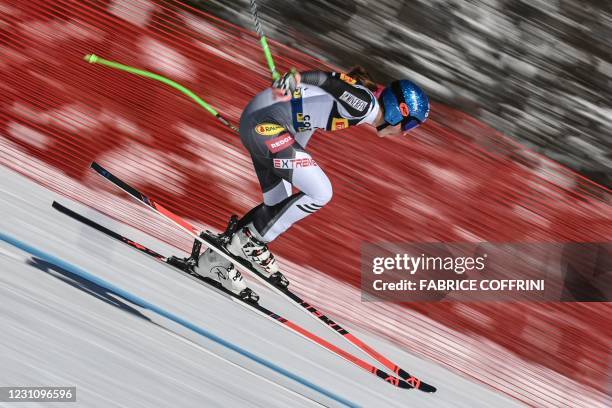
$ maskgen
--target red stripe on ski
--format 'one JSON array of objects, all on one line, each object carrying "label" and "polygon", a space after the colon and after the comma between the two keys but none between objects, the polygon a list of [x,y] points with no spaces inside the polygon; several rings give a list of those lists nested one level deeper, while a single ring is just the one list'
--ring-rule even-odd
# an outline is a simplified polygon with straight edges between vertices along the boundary
[{"label": "red stripe on ski", "polygon": [[293,293],[289,291],[289,297],[296,301],[300,305],[318,319],[353,344],[391,370],[415,388],[419,389],[425,392],[435,392],[436,388],[411,375],[361,340],[342,327],[313,306],[303,300]]},{"label": "red stripe on ski", "polygon": [[158,203],[151,199],[149,199],[153,208],[163,215],[169,218],[176,223],[197,235],[198,233],[198,229],[183,218],[175,214]]},{"label": "red stripe on ski", "polygon": [[[361,367],[366,370],[371,372],[375,374],[380,370],[374,366],[364,361],[322,338],[321,338],[292,322],[287,320],[283,323],[308,338],[329,349],[346,359]],[[395,385],[399,387],[399,383]],[[393,379],[395,377],[389,376]]]},{"label": "red stripe on ski", "polygon": [[384,356],[350,333],[347,333],[343,336],[349,340],[349,341],[363,350],[368,354],[390,369],[396,371],[394,370],[399,370],[399,367],[392,362]]}]

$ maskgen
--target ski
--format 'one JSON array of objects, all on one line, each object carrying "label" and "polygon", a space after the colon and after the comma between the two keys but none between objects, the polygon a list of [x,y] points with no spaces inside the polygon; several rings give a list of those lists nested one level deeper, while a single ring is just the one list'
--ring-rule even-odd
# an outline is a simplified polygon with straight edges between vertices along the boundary
[{"label": "ski", "polygon": [[248,261],[235,257],[226,250],[218,241],[215,234],[209,231],[201,232],[188,221],[174,213],[133,187],[123,181],[95,162],[91,163],[91,168],[103,177],[127,193],[140,202],[161,215],[169,219],[192,235],[194,239],[203,243],[230,261],[242,267],[247,271],[257,276],[276,292],[286,296],[299,306],[309,312],[312,317],[340,335],[349,342],[391,370],[412,387],[428,393],[436,392],[437,388],[413,376],[342,327],[315,307],[288,289],[281,289],[274,285],[264,276],[251,266]]},{"label": "ski", "polygon": [[74,211],[55,201],[53,201],[52,207],[62,213],[86,225],[143,253],[161,263],[183,274],[186,274],[197,279],[200,283],[216,289],[222,292],[233,300],[252,309],[269,318],[322,347],[328,351],[352,363],[373,374],[398,388],[411,389],[412,385],[383,371],[309,331],[301,326],[271,311],[258,303],[251,303],[244,300],[225,288],[217,282],[211,279],[201,276],[194,272],[185,271],[171,264],[167,263],[168,258],[147,247],[116,232]]}]

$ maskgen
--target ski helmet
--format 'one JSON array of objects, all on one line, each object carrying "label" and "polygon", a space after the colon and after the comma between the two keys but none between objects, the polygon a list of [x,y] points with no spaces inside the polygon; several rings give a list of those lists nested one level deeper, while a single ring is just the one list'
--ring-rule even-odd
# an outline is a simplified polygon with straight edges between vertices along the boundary
[{"label": "ski helmet", "polygon": [[402,131],[407,131],[419,126],[427,119],[430,109],[429,99],[426,93],[418,86],[414,83],[408,80],[397,80],[390,83],[382,92],[379,98],[379,102],[384,112],[384,117],[385,123],[377,127],[377,131],[389,126],[394,126],[401,123]]}]

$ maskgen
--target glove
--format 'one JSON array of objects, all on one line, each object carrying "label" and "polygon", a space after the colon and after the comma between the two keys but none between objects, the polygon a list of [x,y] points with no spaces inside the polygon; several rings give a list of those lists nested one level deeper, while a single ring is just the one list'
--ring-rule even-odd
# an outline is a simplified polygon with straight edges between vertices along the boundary
[{"label": "glove", "polygon": [[272,86],[281,91],[282,96],[288,96],[292,95],[299,85],[299,73],[294,69],[291,70],[283,75],[278,79],[273,82]]}]

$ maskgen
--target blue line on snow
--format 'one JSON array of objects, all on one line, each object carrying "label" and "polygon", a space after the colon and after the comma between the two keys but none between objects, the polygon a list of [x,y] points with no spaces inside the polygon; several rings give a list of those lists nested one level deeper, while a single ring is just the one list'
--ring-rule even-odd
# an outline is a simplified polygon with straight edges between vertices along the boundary
[{"label": "blue line on snow", "polygon": [[29,253],[48,262],[53,263],[117,294],[139,306],[152,311],[189,329],[213,341],[285,376],[340,403],[350,407],[358,407],[358,405],[340,396],[317,385],[304,378],[285,369],[270,361],[256,355],[247,350],[224,339],[203,328],[196,325],[139,297],[108,282],[90,273],[55,256],[38,249],[15,238],[0,232],[0,240],[4,241]]}]

